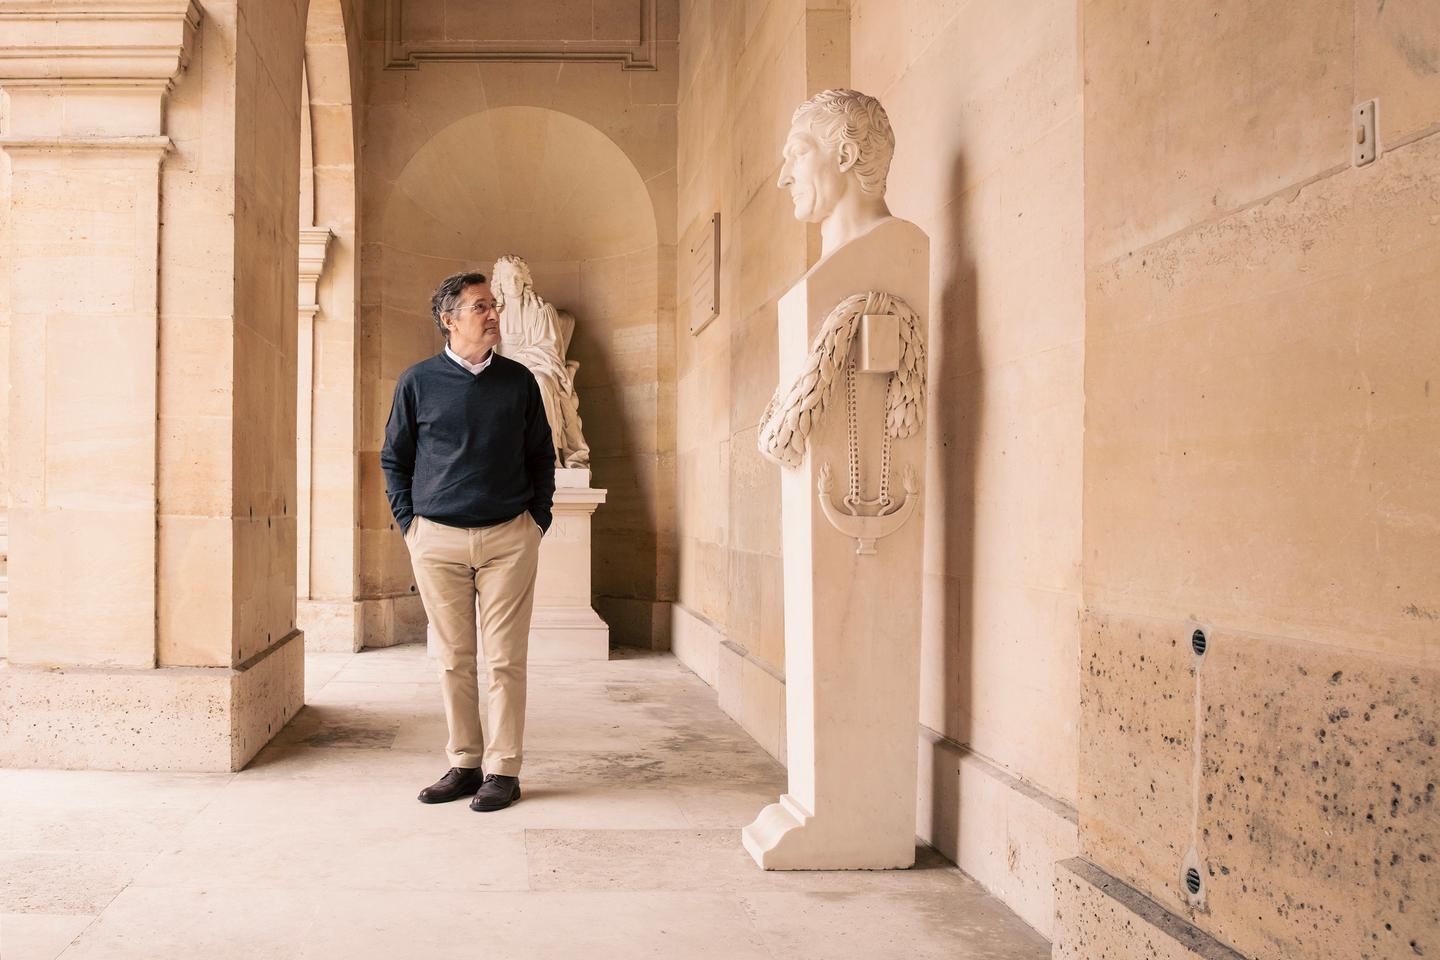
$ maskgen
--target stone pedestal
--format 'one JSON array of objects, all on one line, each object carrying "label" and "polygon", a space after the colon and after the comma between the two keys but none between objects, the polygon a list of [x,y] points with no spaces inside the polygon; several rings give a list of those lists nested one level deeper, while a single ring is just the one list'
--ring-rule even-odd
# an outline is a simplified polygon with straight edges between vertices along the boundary
[{"label": "stone pedestal", "polygon": [[[529,647],[530,660],[607,660],[609,655],[609,628],[591,606],[591,518],[597,507],[605,501],[607,491],[589,487],[589,469],[564,468],[556,470],[556,489],[553,506],[553,522],[542,542]],[[432,657],[436,655],[435,636],[427,630],[427,651]]]},{"label": "stone pedestal", "polygon": [[[742,833],[744,846],[765,869],[881,869],[913,866],[915,849],[918,702],[924,487],[918,489],[919,504],[899,529],[874,541],[872,549],[839,531],[822,510],[818,488],[822,470],[829,466],[837,504],[848,488],[846,399],[843,364],[831,403],[809,437],[808,453],[798,469],[782,469],[782,504],[788,793],[761,813]],[[929,303],[929,242],[922,230],[906,221],[890,219],[821,260],[779,303],[779,370],[781,384],[793,383],[804,367],[813,338],[832,309],[852,295],[881,291],[903,299],[924,319]],[[857,425],[865,497],[874,499],[879,481],[886,375],[857,372]],[[924,478],[926,449],[923,432],[892,444],[892,493],[904,498],[901,476],[908,467]],[[855,356],[864,339],[857,334],[850,356]]]},{"label": "stone pedestal", "polygon": [[591,567],[592,557],[591,518],[597,507],[605,501],[607,491],[590,487],[590,471],[586,469],[557,469],[552,525],[542,541],[529,653],[531,660],[562,659],[607,660],[609,655],[609,628],[591,606]]}]

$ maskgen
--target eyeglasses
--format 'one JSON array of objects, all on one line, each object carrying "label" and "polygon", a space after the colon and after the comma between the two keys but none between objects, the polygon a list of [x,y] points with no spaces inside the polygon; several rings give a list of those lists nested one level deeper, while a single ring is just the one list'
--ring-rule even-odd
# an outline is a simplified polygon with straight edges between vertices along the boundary
[{"label": "eyeglasses", "polygon": [[468,310],[480,315],[483,315],[493,310],[499,309],[496,301],[490,301],[477,301],[476,303],[462,306],[457,308],[457,312]]}]

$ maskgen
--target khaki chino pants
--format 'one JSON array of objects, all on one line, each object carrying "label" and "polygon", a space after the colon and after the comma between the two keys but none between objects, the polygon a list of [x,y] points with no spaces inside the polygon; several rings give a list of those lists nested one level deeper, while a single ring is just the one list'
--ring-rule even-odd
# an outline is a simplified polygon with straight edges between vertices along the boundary
[{"label": "khaki chino pants", "polygon": [[[528,642],[542,532],[527,511],[512,520],[488,527],[458,529],[416,516],[405,536],[419,593],[438,643],[442,692],[449,733],[447,752],[451,767],[483,768],[486,773],[518,777],[522,761]],[[482,731],[477,668],[477,595],[483,651],[488,670],[488,731]]]}]

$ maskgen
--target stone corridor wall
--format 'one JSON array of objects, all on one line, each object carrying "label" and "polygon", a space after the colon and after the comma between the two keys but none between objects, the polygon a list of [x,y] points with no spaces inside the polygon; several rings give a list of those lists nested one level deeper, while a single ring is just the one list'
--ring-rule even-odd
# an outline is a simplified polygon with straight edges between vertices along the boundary
[{"label": "stone corridor wall", "polygon": [[682,12],[680,254],[716,209],[722,216],[721,316],[696,337],[689,336],[683,273],[679,344],[681,586],[675,633],[675,652],[718,689],[721,703],[771,752],[783,757],[784,667],[778,471],[755,450],[756,424],[776,381],[775,302],[819,255],[815,230],[794,222],[786,193],[774,186],[793,107],[821,88],[850,85],[882,98],[898,135],[889,193],[893,212],[926,228],[932,248],[930,477],[927,511],[926,604],[921,729],[921,833],[1044,931],[1050,928],[1053,862],[1074,852],[1077,754],[1083,303],[1080,80],[1077,14],[1073,5],[1033,1],[993,12],[923,0],[842,3],[686,4]]},{"label": "stone corridor wall", "polygon": [[921,713],[921,834],[1047,935],[1051,929],[1053,864],[1075,851],[1084,345],[1081,76],[1078,13],[1075,3],[1035,0],[1005,4],[952,4],[928,0],[854,0],[851,17],[854,87],[882,98],[899,138],[890,189],[891,208],[929,231],[932,254],[930,420]]},{"label": "stone corridor wall", "polygon": [[[1440,814],[1435,801],[1440,723],[1440,414],[1435,363],[1440,350],[1440,8],[1423,0],[1321,0],[1301,5],[1225,2],[1197,5],[1089,0],[1085,4],[1086,387],[1080,819],[1084,857],[1244,956],[1399,958],[1440,953]],[[1138,956],[1133,937],[1098,925],[1078,894],[1068,897],[1057,957]],[[1352,167],[1352,106],[1378,96],[1381,155],[1372,165]],[[1189,850],[1203,885],[1195,897],[1181,883]],[[1203,658],[1191,650],[1196,628],[1208,639]]]},{"label": "stone corridor wall", "polygon": [[[776,0],[751,5],[708,0],[682,6],[679,111],[679,309],[676,326],[680,579],[673,635],[675,653],[718,691],[721,704],[773,755],[784,757],[783,623],[779,476],[755,449],[759,417],[775,388],[777,373],[776,303],[819,254],[818,230],[793,221],[789,197],[775,186],[792,110],[812,93],[848,82],[848,16],[842,4]],[[688,250],[704,240],[711,216],[721,215],[720,315],[697,335],[690,334],[693,277]]]}]

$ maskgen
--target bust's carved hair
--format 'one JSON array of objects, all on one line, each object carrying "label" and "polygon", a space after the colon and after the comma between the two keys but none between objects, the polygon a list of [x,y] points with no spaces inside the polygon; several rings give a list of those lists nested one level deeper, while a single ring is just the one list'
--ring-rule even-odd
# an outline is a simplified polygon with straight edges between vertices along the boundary
[{"label": "bust's carved hair", "polygon": [[816,137],[832,150],[838,150],[841,144],[848,143],[854,147],[858,159],[853,167],[865,193],[883,195],[895,146],[895,137],[886,113],[878,99],[850,89],[829,89],[818,94],[799,106],[792,116],[792,126],[803,122],[809,125]]},{"label": "bust's carved hair", "polygon": [[510,267],[517,273],[524,288],[533,290],[533,276],[527,262],[518,255],[505,255],[497,259],[492,270],[492,275],[498,274],[502,265]]}]

